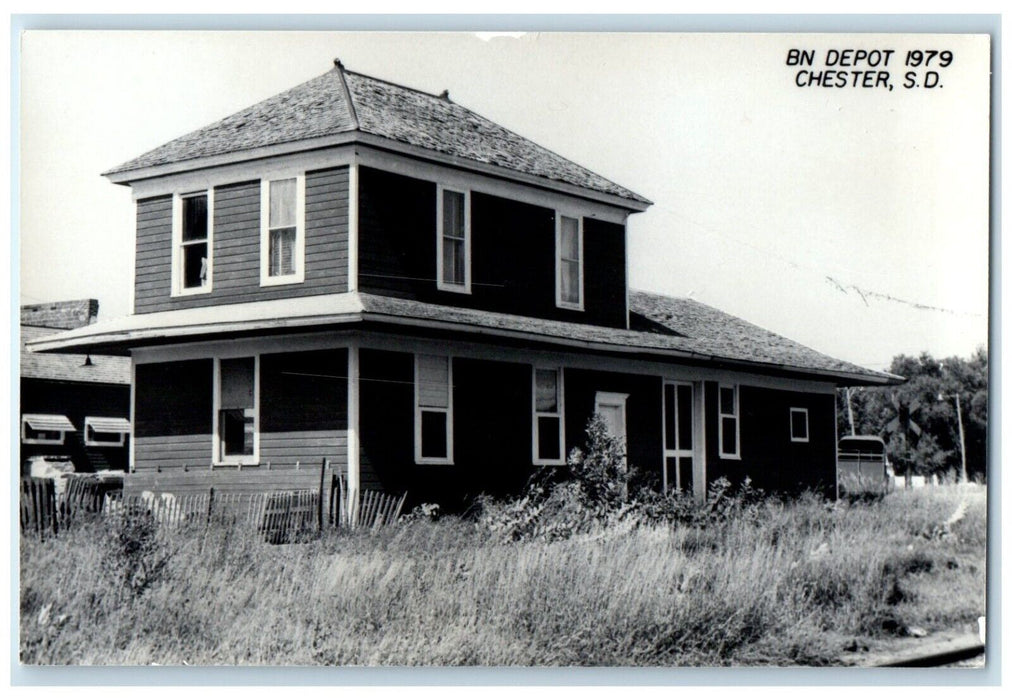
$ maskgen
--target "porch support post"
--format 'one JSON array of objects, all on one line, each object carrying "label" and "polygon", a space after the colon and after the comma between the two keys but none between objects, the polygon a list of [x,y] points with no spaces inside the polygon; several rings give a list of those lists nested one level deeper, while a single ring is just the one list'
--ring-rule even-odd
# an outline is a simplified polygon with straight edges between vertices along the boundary
[{"label": "porch support post", "polygon": [[357,160],[357,156],[353,156],[353,160],[349,167],[349,191],[348,214],[348,292],[358,292],[358,270],[359,216],[359,166]]},{"label": "porch support post", "polygon": [[347,490],[347,510],[350,523],[353,527],[357,520],[360,486],[359,393],[360,389],[359,346],[357,341],[352,341],[348,348],[347,417]]}]

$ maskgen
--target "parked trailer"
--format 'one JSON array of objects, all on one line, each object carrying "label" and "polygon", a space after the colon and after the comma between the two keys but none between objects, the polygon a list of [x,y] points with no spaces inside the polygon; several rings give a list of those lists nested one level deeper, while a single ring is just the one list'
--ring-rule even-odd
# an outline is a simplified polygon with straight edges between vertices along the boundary
[{"label": "parked trailer", "polygon": [[877,436],[848,436],[840,439],[838,443],[838,454],[837,463],[839,488],[841,493],[882,492],[890,490],[892,483],[891,467],[889,463],[883,439]]}]

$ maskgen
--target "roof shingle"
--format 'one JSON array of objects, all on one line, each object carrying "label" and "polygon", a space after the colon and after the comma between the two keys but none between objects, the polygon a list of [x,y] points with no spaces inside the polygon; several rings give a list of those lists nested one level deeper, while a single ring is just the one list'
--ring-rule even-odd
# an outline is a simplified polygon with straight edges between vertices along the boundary
[{"label": "roof shingle", "polygon": [[[58,333],[58,329],[33,326],[21,326],[20,377],[25,378],[79,382],[129,385],[131,376],[131,358],[101,355],[36,353],[25,348],[27,342]],[[90,364],[85,362],[90,357]]]},{"label": "roof shingle", "polygon": [[649,200],[445,98],[350,71],[336,65],[335,69],[210,125],[173,140],[104,173],[108,176],[145,168],[357,131],[461,159],[502,167],[526,175],[541,177],[649,205]]}]

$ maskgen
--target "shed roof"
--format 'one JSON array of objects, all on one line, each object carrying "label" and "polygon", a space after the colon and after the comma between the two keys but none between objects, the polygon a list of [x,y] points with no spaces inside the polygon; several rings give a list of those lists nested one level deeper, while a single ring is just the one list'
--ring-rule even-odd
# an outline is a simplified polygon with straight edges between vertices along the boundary
[{"label": "shed roof", "polygon": [[[20,377],[25,378],[78,382],[129,385],[131,375],[129,358],[116,356],[79,354],[54,354],[34,352],[26,348],[26,343],[60,333],[60,329],[35,326],[21,326]],[[96,326],[84,326],[90,328]]]},{"label": "shed roof", "polygon": [[141,169],[344,134],[367,134],[444,155],[572,185],[636,202],[641,209],[649,200],[505,128],[449,99],[345,69],[337,60],[333,70],[214,123],[173,140],[104,173],[111,176]]},{"label": "shed roof", "polygon": [[41,350],[64,351],[91,347],[107,351],[223,334],[251,334],[267,332],[293,332],[366,321],[435,328],[494,337],[516,338],[595,351],[629,353],[708,364],[739,365],[758,372],[798,372],[845,384],[889,384],[903,380],[899,377],[838,360],[694,300],[635,291],[630,293],[630,330],[448,306],[375,295],[353,293],[245,303],[136,315],[67,332],[38,346]]}]

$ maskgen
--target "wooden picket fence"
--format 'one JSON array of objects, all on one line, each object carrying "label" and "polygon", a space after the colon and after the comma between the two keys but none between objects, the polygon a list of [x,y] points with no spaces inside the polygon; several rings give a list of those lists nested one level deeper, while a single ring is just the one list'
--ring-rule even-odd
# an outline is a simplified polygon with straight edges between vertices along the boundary
[{"label": "wooden picket fence", "polygon": [[167,529],[176,530],[189,527],[234,526],[257,533],[270,543],[297,542],[327,527],[376,529],[397,522],[408,494],[394,495],[376,491],[361,492],[357,503],[351,503],[344,474],[334,474],[327,504],[322,502],[320,491],[314,489],[247,493],[221,492],[211,487],[206,491],[181,494],[164,493],[124,496],[122,490],[112,492],[85,479],[70,479],[64,493],[57,497],[52,479],[26,477],[21,480],[21,532],[31,532],[43,536],[56,533],[84,513],[101,513],[114,517],[142,517],[150,519]]}]

